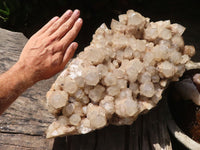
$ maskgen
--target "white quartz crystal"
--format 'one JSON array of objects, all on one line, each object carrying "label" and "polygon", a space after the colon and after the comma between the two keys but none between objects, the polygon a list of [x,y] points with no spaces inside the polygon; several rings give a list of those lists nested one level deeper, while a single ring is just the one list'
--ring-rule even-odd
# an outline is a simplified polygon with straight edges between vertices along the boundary
[{"label": "white quartz crystal", "polygon": [[71,103],[70,103],[64,107],[63,108],[63,112],[62,110],[63,115],[68,116],[69,116],[74,112],[75,108],[75,104]]},{"label": "white quartz crystal", "polygon": [[152,97],[153,96],[155,92],[153,83],[151,82],[147,82],[149,81],[146,82],[141,84],[140,87],[140,94],[145,96],[148,97]]},{"label": "white quartz crystal", "polygon": [[100,104],[99,102],[99,106],[100,106],[105,109],[107,118],[110,118],[115,111],[115,110],[114,106],[115,108],[114,101],[114,97],[110,96],[105,96],[103,100],[101,100]]},{"label": "white quartz crystal", "polygon": [[109,124],[122,125],[126,124],[130,125],[133,121],[137,119],[138,115],[149,110],[155,106],[162,97],[162,93],[170,81],[176,81],[181,77],[185,70],[185,65],[196,52],[193,46],[184,45],[182,35],[185,29],[184,27],[178,24],[172,24],[169,20],[165,21],[151,22],[149,18],[145,18],[139,13],[129,9],[126,14],[119,15],[119,21],[113,19],[111,23],[111,30],[104,23],[97,29],[90,44],[74,59],[69,63],[67,69],[62,72],[47,94],[47,103],[50,112],[55,115],[57,119],[48,127],[47,134],[48,138],[66,135],[79,134],[85,134],[89,132],[103,127]]},{"label": "white quartz crystal", "polygon": [[175,66],[173,65],[175,64],[173,64],[168,61],[163,61],[165,62],[161,62],[158,66],[158,69],[160,73],[161,73],[167,78],[171,77],[175,74],[176,70]]},{"label": "white quartz crystal", "polygon": [[76,81],[74,81],[69,77],[67,77],[64,82],[64,90],[69,93],[71,94],[76,92],[77,88],[78,88],[75,82]]},{"label": "white quartz crystal", "polygon": [[106,113],[104,109],[102,107],[94,105],[90,103],[88,106],[87,111],[87,117],[90,121],[90,124],[92,129],[96,129],[101,128],[107,124]]},{"label": "white quartz crystal", "polygon": [[70,116],[69,121],[71,125],[73,125],[77,126],[81,120],[81,119],[80,115],[76,114],[74,114]]},{"label": "white quartz crystal", "polygon": [[138,110],[138,106],[137,101],[127,97],[128,98],[116,99],[115,104],[116,114],[120,116],[121,117],[128,117],[135,116],[136,113],[137,115]]},{"label": "white quartz crystal", "polygon": [[68,99],[68,94],[66,92],[62,91],[58,90],[60,91],[54,91],[48,94],[47,97],[48,100],[48,104],[57,109],[64,107],[67,103]]},{"label": "white quartz crystal", "polygon": [[104,95],[103,96],[105,89],[103,86],[99,85],[96,86],[92,89],[89,91],[89,95],[88,95],[91,100],[91,101],[95,102],[95,103],[100,101],[100,100]]},{"label": "white quartz crystal", "polygon": [[84,80],[85,78],[85,82],[88,86],[89,85],[95,86],[99,81],[99,74],[97,69],[95,68],[97,67],[88,67],[86,71],[85,72],[85,76]]}]

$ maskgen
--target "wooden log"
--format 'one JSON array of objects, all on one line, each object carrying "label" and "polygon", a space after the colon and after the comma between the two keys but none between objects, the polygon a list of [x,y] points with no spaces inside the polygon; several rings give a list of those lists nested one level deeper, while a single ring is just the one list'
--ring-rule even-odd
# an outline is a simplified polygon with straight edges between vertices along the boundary
[{"label": "wooden log", "polygon": [[[52,139],[50,140],[45,138],[45,131],[47,127],[54,119],[47,110],[45,106],[45,95],[51,85],[55,81],[55,77],[46,81],[38,82],[37,84],[30,88],[11,105],[9,109],[0,117],[0,149],[5,150],[27,150],[31,149],[42,150],[46,150],[50,149],[57,150],[125,150],[148,150],[152,149],[161,150],[159,149],[168,150],[172,150],[170,138],[168,134],[166,123],[167,110],[166,100],[161,102],[158,106],[146,114],[141,116],[130,126],[113,126],[111,125],[107,127],[90,133],[85,135],[81,135],[69,136],[61,138],[56,138],[54,144]],[[27,39],[20,33],[11,32],[0,28],[0,73],[2,73],[10,68],[18,59],[21,51]]]},{"label": "wooden log", "polygon": [[[58,140],[64,141],[60,147],[65,147],[65,150],[122,150],[151,150],[153,149],[158,150],[162,149],[163,150],[172,150],[171,140],[170,139],[167,128],[167,118],[169,113],[168,110],[166,100],[162,100],[158,105],[158,106],[153,109],[146,114],[140,116],[132,125],[128,126],[114,126],[110,125],[107,127],[93,132],[85,135],[68,136],[67,138],[61,138]],[[54,149],[57,150],[57,146],[54,146]]]},{"label": "wooden log", "polygon": [[[45,96],[50,87],[55,80],[56,77],[50,79],[45,81],[39,82],[37,84],[30,88],[17,99],[0,117],[0,149],[5,150],[19,149],[21,150],[34,149],[43,150],[52,149],[53,143],[53,139],[50,140],[45,138],[45,131],[47,127],[54,119],[47,110],[45,102]],[[21,52],[24,46],[27,41],[27,39],[22,33],[18,33],[9,31],[2,29],[0,29],[0,73],[2,73],[9,69],[18,59]]]}]

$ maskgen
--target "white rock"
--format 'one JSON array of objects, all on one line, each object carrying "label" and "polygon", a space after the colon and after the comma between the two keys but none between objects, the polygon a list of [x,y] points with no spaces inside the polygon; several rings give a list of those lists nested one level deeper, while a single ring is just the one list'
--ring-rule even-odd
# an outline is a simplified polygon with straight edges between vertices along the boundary
[{"label": "white rock", "polygon": [[105,89],[103,86],[99,85],[97,85],[94,89],[90,90],[89,95],[88,95],[91,100],[96,103],[96,102],[100,102],[99,101],[103,96]]},{"label": "white rock", "polygon": [[112,20],[111,24],[111,28],[113,31],[124,32],[126,29],[126,25],[124,25],[124,24],[113,19]]},{"label": "white rock", "polygon": [[142,74],[138,76],[138,80],[140,83],[151,82],[151,74],[149,72],[146,72],[142,73]]},{"label": "white rock", "polygon": [[73,125],[77,126],[81,120],[81,119],[80,115],[76,114],[72,114],[69,119],[70,124]]},{"label": "white rock", "polygon": [[152,82],[146,82],[140,85],[140,94],[145,96],[148,97],[152,97],[154,95],[155,91],[154,90],[154,86]]},{"label": "white rock", "polygon": [[108,71],[108,70],[107,66],[103,65],[104,64],[99,64],[97,67],[98,73],[99,71],[99,76],[102,78],[107,75]]},{"label": "white rock", "polygon": [[121,117],[128,117],[136,115],[138,111],[138,106],[137,101],[132,100],[134,99],[127,98],[123,98],[125,99],[120,99],[115,101],[115,107],[117,116],[118,114]]},{"label": "white rock", "polygon": [[91,126],[89,126],[93,129],[96,129],[101,128],[107,124],[106,115],[105,111],[102,107],[98,106],[96,106],[91,104],[88,106],[87,113],[87,117],[90,121]]},{"label": "white rock", "polygon": [[127,10],[128,21],[128,25],[133,25],[139,27],[139,26],[143,26],[145,22],[145,18],[138,13],[131,10],[129,10],[128,12]]},{"label": "white rock", "polygon": [[114,101],[114,97],[110,96],[105,96],[103,100],[102,99],[99,105],[100,106],[105,109],[107,118],[110,118],[115,111]]},{"label": "white rock", "polygon": [[62,108],[63,107],[67,104],[68,96],[68,94],[63,91],[54,91],[48,94],[47,95],[47,101],[48,105],[50,105],[55,108],[58,109]]},{"label": "white rock", "polygon": [[167,40],[171,39],[172,35],[170,30],[165,28],[164,28],[160,31],[159,36],[159,37],[165,40]]},{"label": "white rock", "polygon": [[97,69],[93,67],[89,68],[86,72],[85,78],[85,82],[87,85],[91,85],[94,86],[98,84],[96,83],[98,83],[100,79],[99,78],[99,74]]},{"label": "white rock", "polygon": [[64,86],[64,90],[69,93],[72,94],[76,92],[78,88],[75,81],[70,78],[71,77],[66,77],[65,79]]},{"label": "white rock", "polygon": [[77,86],[80,87],[84,87],[84,82],[85,84],[84,79],[84,78],[80,76],[77,77],[73,80],[75,81]]},{"label": "white rock", "polygon": [[127,88],[127,80],[123,79],[118,79],[117,82],[118,87],[121,89]]},{"label": "white rock", "polygon": [[185,26],[184,28],[182,25],[175,23],[170,25],[173,33],[175,33],[181,36],[185,30]]},{"label": "white rock", "polygon": [[194,47],[185,45],[181,36],[186,28],[177,24],[171,24],[169,20],[164,21],[150,22],[150,19],[144,17],[140,14],[132,10],[128,10],[127,13],[119,16],[119,21],[113,19],[111,23],[111,30],[103,23],[96,31],[90,44],[74,59],[69,63],[67,68],[60,75],[52,86],[50,90],[47,94],[47,102],[49,111],[56,116],[56,121],[49,126],[47,133],[48,138],[66,135],[77,134],[85,134],[94,130],[104,127],[109,124],[122,125],[130,125],[137,118],[139,114],[146,112],[157,105],[162,97],[162,91],[166,88],[170,81],[178,81],[185,71],[185,65],[195,53]]},{"label": "white rock", "polygon": [[174,35],[176,36],[173,36],[172,40],[172,44],[177,47],[182,48],[184,46],[184,42],[182,37],[178,35]]},{"label": "white rock", "polygon": [[63,126],[65,126],[69,125],[69,119],[65,116],[59,116],[58,119],[58,123]]},{"label": "white rock", "polygon": [[179,64],[182,60],[182,54],[181,53],[177,51],[173,51],[173,53],[172,51],[170,56],[169,54],[169,58],[170,62],[172,62],[174,64]]},{"label": "white rock", "polygon": [[107,91],[108,95],[113,96],[118,95],[120,92],[120,88],[117,86],[111,86],[107,88]]},{"label": "white rock", "polygon": [[126,89],[121,90],[119,97],[120,98],[124,99],[122,98],[128,98],[132,99],[132,92],[134,92],[136,91],[133,91],[129,88],[124,88]]},{"label": "white rock", "polygon": [[73,103],[69,103],[68,105],[64,107],[62,112],[65,116],[69,116],[73,113],[75,109],[75,105]]},{"label": "white rock", "polygon": [[127,64],[126,71],[127,75],[128,73],[128,77],[131,82],[133,82],[137,79],[138,75],[142,70],[144,66],[142,62],[138,59],[137,58],[132,60]]},{"label": "white rock", "polygon": [[165,61],[161,63],[158,65],[158,68],[159,72],[160,72],[167,78],[171,77],[175,74],[176,70],[175,66],[171,63],[167,61]]},{"label": "white rock", "polygon": [[81,124],[79,128],[78,129],[79,133],[84,134],[88,133],[89,132],[93,130],[90,128],[90,120],[86,118],[85,117],[82,121],[81,119]]},{"label": "white rock", "polygon": [[127,24],[128,18],[126,14],[123,14],[118,16],[119,17],[119,21],[125,25]]},{"label": "white rock", "polygon": [[81,89],[79,89],[79,91],[78,89],[74,95],[75,98],[79,100],[80,100],[81,98],[82,100],[85,95],[84,91]]},{"label": "white rock", "polygon": [[123,54],[124,56],[122,57],[129,59],[133,58],[133,49],[130,47],[126,47]]},{"label": "white rock", "polygon": [[188,45],[187,44],[184,48],[184,54],[185,54],[191,57],[195,54],[195,50],[194,46]]},{"label": "white rock", "polygon": [[145,30],[144,35],[145,39],[150,40],[150,41],[155,40],[158,36],[158,29],[156,24],[154,23],[150,23]]},{"label": "white rock", "polygon": [[132,91],[136,99],[138,92],[139,94],[139,88],[137,87],[139,87],[137,83],[133,82],[131,82],[129,87]]},{"label": "white rock", "polygon": [[104,82],[106,86],[109,86],[116,85],[117,81],[117,78],[113,75],[115,74],[113,74],[109,72],[109,74],[108,72],[104,79]]}]

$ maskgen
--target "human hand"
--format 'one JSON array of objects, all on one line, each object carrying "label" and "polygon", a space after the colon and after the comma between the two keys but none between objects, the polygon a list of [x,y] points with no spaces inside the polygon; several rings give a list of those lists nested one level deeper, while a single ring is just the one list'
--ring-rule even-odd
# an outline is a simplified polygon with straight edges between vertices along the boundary
[{"label": "human hand", "polygon": [[80,30],[83,22],[81,18],[79,18],[80,12],[78,9],[73,12],[71,10],[67,10],[61,17],[55,17],[52,19],[43,27],[36,33],[31,37],[25,46],[20,56],[19,61],[15,64],[23,68],[24,77],[33,82],[36,82],[40,80],[46,79],[51,77],[62,70],[73,55],[78,46],[77,42],[73,42]]}]

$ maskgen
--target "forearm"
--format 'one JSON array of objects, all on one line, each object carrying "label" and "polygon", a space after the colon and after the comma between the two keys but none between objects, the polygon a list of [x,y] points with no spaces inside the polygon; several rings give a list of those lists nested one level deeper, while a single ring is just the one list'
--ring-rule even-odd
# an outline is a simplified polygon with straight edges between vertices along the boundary
[{"label": "forearm", "polygon": [[27,72],[23,65],[16,64],[6,72],[0,75],[0,88],[1,86],[0,95],[0,115],[14,102],[17,97],[21,94],[28,88],[34,84],[34,81],[31,81],[28,77]]}]

